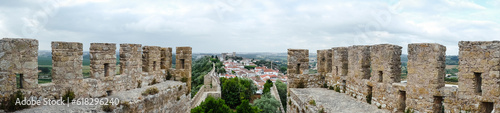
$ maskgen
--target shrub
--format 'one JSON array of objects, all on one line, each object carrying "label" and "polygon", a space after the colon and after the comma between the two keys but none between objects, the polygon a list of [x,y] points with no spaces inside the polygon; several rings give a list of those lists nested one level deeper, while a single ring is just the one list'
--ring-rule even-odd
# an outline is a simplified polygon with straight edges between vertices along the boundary
[{"label": "shrub", "polygon": [[186,77],[182,77],[181,80],[181,82],[187,82],[188,79]]},{"label": "shrub", "polygon": [[325,82],[322,87],[323,88],[328,88],[327,84]]},{"label": "shrub", "polygon": [[154,87],[151,87],[147,89],[141,94],[144,96],[156,94],[159,92],[158,88]]},{"label": "shrub", "polygon": [[13,94],[10,95],[9,98],[4,98],[4,99],[0,107],[0,109],[3,109],[7,112],[12,112],[17,110],[21,110],[30,107],[27,105],[16,105],[15,103],[17,99],[24,99],[24,94],[20,91],[19,90]]},{"label": "shrub", "polygon": [[340,87],[339,86],[335,86],[335,91],[340,93]]},{"label": "shrub", "polygon": [[316,106],[315,100],[310,100],[309,103],[311,105]]},{"label": "shrub", "polygon": [[109,105],[102,105],[101,108],[104,112],[112,112],[114,108],[111,104],[107,104]]},{"label": "shrub", "polygon": [[130,107],[130,105],[128,101],[124,101],[122,102],[118,105],[123,106],[123,109],[129,109]]},{"label": "shrub", "polygon": [[409,108],[405,110],[405,113],[414,113],[413,109]]},{"label": "shrub", "polygon": [[170,80],[172,78],[172,74],[171,76],[170,71],[167,71],[166,80]]},{"label": "shrub", "polygon": [[142,81],[140,80],[138,80],[137,83],[137,88],[141,88]]},{"label": "shrub", "polygon": [[318,112],[319,113],[326,113],[324,109],[325,108],[321,108]]},{"label": "shrub", "polygon": [[68,89],[68,91],[67,89],[65,93],[62,97],[62,101],[63,99],[64,103],[69,103],[67,102],[71,103],[72,101],[75,97],[75,96],[74,92],[70,89]]},{"label": "shrub", "polygon": [[330,86],[327,88],[330,90],[334,90],[334,87]]},{"label": "shrub", "polygon": [[152,85],[159,83],[156,79],[153,79],[151,83],[149,84]]}]

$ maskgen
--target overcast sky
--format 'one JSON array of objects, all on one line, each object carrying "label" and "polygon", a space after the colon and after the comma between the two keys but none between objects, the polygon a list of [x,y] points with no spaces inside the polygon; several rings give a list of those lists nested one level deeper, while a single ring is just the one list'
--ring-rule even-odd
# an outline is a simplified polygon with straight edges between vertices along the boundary
[{"label": "overcast sky", "polygon": [[18,38],[18,37],[39,39],[39,50],[50,50],[51,41],[83,42],[86,52],[92,42],[125,43],[136,43],[146,45],[167,47],[188,46],[193,47],[193,52],[215,53],[226,52],[286,52],[288,48],[307,49],[314,53],[319,49],[327,49],[332,47],[388,43],[403,46],[403,54],[407,54],[407,43],[438,43],[446,46],[448,55],[458,55],[458,42],[462,40],[487,41],[500,40],[500,0],[494,0],[329,0],[164,0],[138,0],[134,1],[116,0],[0,0],[0,38],[5,37]]}]

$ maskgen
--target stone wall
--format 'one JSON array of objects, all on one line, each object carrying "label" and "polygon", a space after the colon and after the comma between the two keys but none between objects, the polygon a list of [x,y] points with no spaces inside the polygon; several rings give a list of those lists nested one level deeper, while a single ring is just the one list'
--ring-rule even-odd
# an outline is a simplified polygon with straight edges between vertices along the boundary
[{"label": "stone wall", "polygon": [[170,69],[172,66],[172,48],[168,47],[169,48],[161,48],[161,69]]},{"label": "stone wall", "polygon": [[[293,57],[302,56],[308,56],[303,54],[298,55],[290,54],[295,52],[289,50],[288,60],[289,64],[288,75],[289,91],[298,88],[298,82],[316,82],[319,83],[326,82],[330,89],[340,88],[339,92],[344,93],[352,97],[356,100],[368,103],[381,109],[385,109],[395,112],[442,112],[450,113],[469,112],[500,112],[500,65],[500,41],[461,41],[459,44],[460,50],[459,59],[459,83],[458,87],[452,86],[445,86],[444,78],[445,76],[445,56],[446,49],[443,45],[432,43],[417,43],[408,45],[407,82],[401,82],[401,46],[386,44],[363,46],[337,47],[331,49],[332,53],[332,65],[328,67],[323,60],[327,50],[318,50],[318,69],[328,73],[321,73],[319,70],[317,75],[307,74],[294,74],[294,63],[300,61]],[[308,102],[300,99],[292,97],[288,102],[292,102],[289,110],[297,109],[308,110],[305,103],[296,103],[299,102]],[[309,83],[305,83],[305,88],[311,88],[318,87]],[[318,79],[318,76],[326,76],[326,80]],[[322,69],[332,68],[331,72]],[[307,112],[317,112],[314,110],[310,110]]]},{"label": "stone wall", "polygon": [[[160,61],[167,63],[172,63],[167,59],[171,59],[170,49],[167,48],[162,60],[160,47],[152,46],[145,46],[145,58],[140,44],[120,44],[120,66],[119,73],[115,73],[117,60],[116,55],[116,44],[110,43],[90,43],[90,78],[84,78],[82,73],[83,51],[82,43],[72,42],[52,42],[52,52],[53,68],[52,72],[53,82],[42,84],[38,84],[38,61],[38,41],[34,39],[19,39],[5,38],[0,40],[0,102],[3,101],[15,91],[20,91],[24,93],[25,97],[37,99],[58,99],[68,90],[72,90],[75,94],[76,98],[103,98],[108,97],[114,94],[128,94],[124,92],[140,88],[150,87],[163,82],[170,83],[179,83],[181,88],[173,88],[178,90],[171,90],[170,87],[165,87],[164,90],[160,89],[160,95],[156,96],[147,96],[146,100],[142,97],[142,101],[135,105],[130,105],[137,107],[133,112],[150,112],[154,111],[165,112],[184,112],[189,110],[190,102],[191,52],[191,47],[183,47],[179,49],[181,54],[179,58],[185,59],[185,69],[179,69],[180,74],[173,73],[174,76],[187,77],[189,82],[185,83],[170,81],[164,81],[167,70],[170,70],[176,73],[177,69],[160,69]],[[143,64],[154,64],[154,60],[157,62],[156,69],[150,65],[146,66],[153,73],[143,72]],[[22,87],[16,85],[16,79],[22,79]],[[154,85],[151,79],[158,79]],[[77,109],[82,110],[93,110],[90,108]],[[156,110],[158,108],[168,108],[170,109]],[[45,106],[43,107],[58,108],[53,106]],[[171,97],[173,95],[178,95],[177,98]],[[167,67],[172,64],[164,64]],[[16,78],[17,73],[20,77]],[[30,107],[37,108],[35,105]],[[169,92],[163,94],[162,92]]]},{"label": "stone wall", "polygon": [[307,87],[304,85],[307,83],[305,78],[309,72],[308,70],[309,66],[309,51],[305,49],[288,49],[288,67],[287,71],[288,77],[289,78],[287,83],[289,88],[303,88]]},{"label": "stone wall", "polygon": [[[17,90],[22,89],[32,90],[37,88],[38,80],[38,61],[37,63],[38,57],[38,41],[34,39],[22,39],[4,38],[0,40],[0,76],[1,74],[0,81],[0,97],[5,97],[12,93],[12,92]],[[16,81],[20,81],[20,85],[18,86]],[[15,77],[19,75],[21,77]]]},{"label": "stone wall", "polygon": [[176,47],[176,69],[177,77],[173,77],[177,80],[180,80],[187,83],[189,88],[188,89],[189,93],[191,90],[191,79],[192,55],[192,48],[190,47]]}]

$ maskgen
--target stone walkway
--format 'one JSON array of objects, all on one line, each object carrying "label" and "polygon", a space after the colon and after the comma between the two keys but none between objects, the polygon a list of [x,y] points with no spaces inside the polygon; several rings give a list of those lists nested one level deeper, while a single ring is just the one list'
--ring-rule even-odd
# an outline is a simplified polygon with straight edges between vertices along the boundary
[{"label": "stone walkway", "polygon": [[298,89],[292,88],[294,89],[290,89],[302,100],[305,100],[309,98],[313,98],[318,106],[324,106],[325,110],[329,113],[390,113],[390,111],[382,109],[378,109],[375,105],[371,105],[365,102],[361,102],[354,99],[354,98],[342,93],[338,93],[333,90],[328,90],[324,88],[314,88]]}]

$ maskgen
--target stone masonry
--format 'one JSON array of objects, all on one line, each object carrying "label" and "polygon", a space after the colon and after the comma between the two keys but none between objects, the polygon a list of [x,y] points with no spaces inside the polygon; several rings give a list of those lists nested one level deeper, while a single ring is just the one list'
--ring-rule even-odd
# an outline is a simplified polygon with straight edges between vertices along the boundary
[{"label": "stone masonry", "polygon": [[[356,109],[349,111],[338,109],[337,106],[343,106],[344,104],[331,106],[330,104],[321,104],[317,106],[311,106],[310,101],[313,96],[316,102],[336,98],[326,95],[312,93],[314,92],[325,92],[329,89],[318,89],[317,86],[305,85],[298,87],[300,82],[323,82],[315,76],[327,76],[325,81],[330,88],[340,88],[340,93],[345,93],[356,100],[370,104],[379,108],[388,110],[392,112],[438,113],[442,112],[451,113],[477,112],[484,113],[488,112],[500,113],[500,41],[462,41],[458,43],[460,48],[459,59],[459,83],[458,87],[452,86],[446,86],[444,81],[445,73],[446,47],[442,45],[433,43],[417,43],[408,45],[407,82],[401,82],[401,47],[396,45],[385,44],[361,46],[339,47],[332,48],[332,65],[320,65],[326,63],[322,60],[328,50],[318,50],[318,74],[295,74],[295,63],[301,61],[295,57],[302,56],[306,56],[307,52],[300,54],[290,54],[297,52],[289,49],[288,64],[289,68],[288,73],[289,94],[292,94],[288,101],[288,111],[293,112],[316,112],[323,108],[329,112],[356,112]],[[323,69],[331,68],[332,71],[324,71]],[[328,73],[319,73],[323,71]],[[339,104],[336,100],[335,104]]]},{"label": "stone masonry", "polygon": [[180,80],[187,83],[188,88],[188,92],[192,91],[191,90],[191,76],[192,54],[192,48],[190,47],[176,47],[176,69],[177,77],[173,77],[177,80]]},{"label": "stone masonry", "polygon": [[[73,42],[52,42],[52,56],[53,66],[52,75],[53,83],[38,84],[38,61],[38,41],[34,39],[26,39],[2,38],[0,42],[0,102],[7,100],[10,95],[15,91],[19,91],[23,92],[25,97],[41,100],[42,99],[57,99],[64,95],[67,90],[72,90],[75,94],[76,98],[105,98],[117,96],[122,100],[130,102],[131,109],[113,105],[114,111],[119,112],[188,112],[190,108],[190,103],[191,56],[191,47],[185,47],[178,48],[179,58],[184,59],[184,69],[160,69],[160,59],[165,63],[171,63],[171,55],[167,54],[172,50],[168,48],[165,54],[166,59],[161,59],[160,47],[154,46],[145,46],[147,59],[142,57],[143,51],[140,44],[120,44],[120,69],[118,74],[115,72],[117,59],[116,56],[116,44],[110,43],[90,43],[90,78],[84,78],[82,72],[83,48],[81,43]],[[82,112],[98,111],[102,113],[101,106],[71,107],[43,106],[31,106],[26,112],[40,111],[49,110],[55,112],[65,112],[69,111]],[[187,82],[167,81],[163,81],[166,74],[167,70],[172,70],[175,72],[181,72],[182,76],[172,73],[176,76],[188,78]],[[143,72],[143,63],[154,64],[151,61],[157,61],[155,73]],[[159,87],[159,94],[152,96],[145,96],[140,94],[150,87]],[[157,80],[157,84],[150,84],[150,80],[154,76]],[[155,69],[149,65],[147,69]],[[167,66],[172,64],[163,64]],[[159,111],[157,108],[163,108]]]},{"label": "stone masonry", "polygon": [[[38,61],[37,63],[38,57],[38,41],[33,39],[22,39],[4,38],[0,40],[0,76],[1,74],[0,81],[0,97],[7,97],[11,93],[20,89],[25,89],[29,90],[37,88],[38,80]],[[19,83],[21,85],[15,85]]]},{"label": "stone masonry", "polygon": [[287,69],[288,77],[290,78],[294,78],[292,79],[288,79],[288,87],[291,88],[305,88],[306,81],[304,81],[304,77],[301,75],[305,75],[308,74],[309,62],[309,51],[305,49],[288,49],[288,71]]}]

